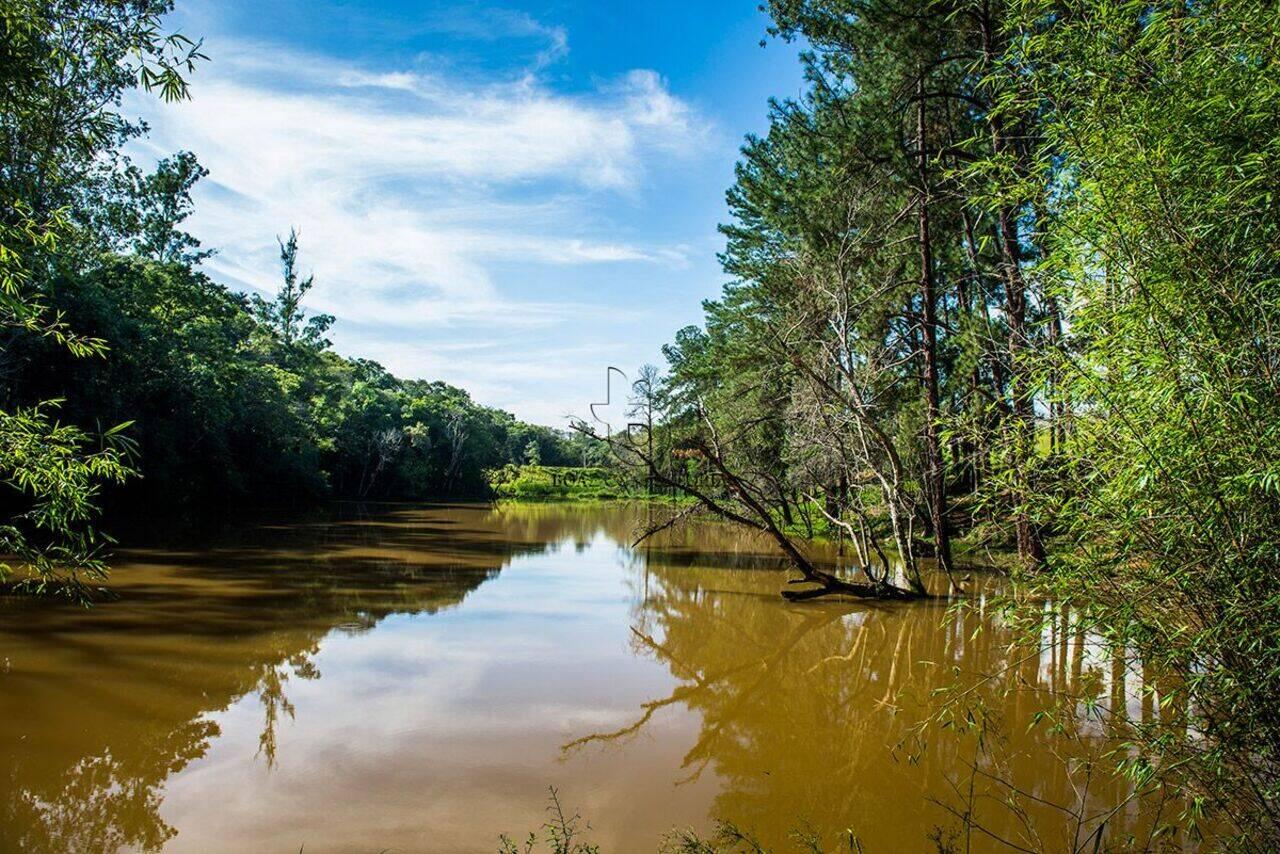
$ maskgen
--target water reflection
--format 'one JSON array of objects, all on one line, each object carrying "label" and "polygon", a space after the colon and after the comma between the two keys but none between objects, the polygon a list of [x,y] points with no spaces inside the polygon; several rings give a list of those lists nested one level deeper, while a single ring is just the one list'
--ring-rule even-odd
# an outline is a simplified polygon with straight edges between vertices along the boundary
[{"label": "water reflection", "polygon": [[[651,850],[673,824],[708,830],[714,817],[730,820],[786,850],[797,827],[829,840],[851,827],[870,850],[929,850],[969,812],[990,832],[1034,850],[1069,850],[1105,821],[1108,841],[1150,828],[1151,808],[1123,802],[1127,792],[1107,779],[1078,792],[1056,756],[1080,758],[1096,747],[1075,731],[1064,736],[1026,725],[1044,705],[1043,689],[1081,688],[1138,717],[1154,714],[1149,691],[1136,700],[1068,618],[1040,648],[1024,651],[980,609],[952,615],[945,604],[783,603],[781,562],[767,543],[711,523],[669,532],[636,551],[625,548],[643,513],[637,507],[348,507],[310,520],[267,523],[197,547],[137,549],[123,553],[114,580],[122,599],[91,611],[10,601],[0,611],[0,850],[48,851],[173,850],[494,850],[498,831],[522,832],[541,823],[546,786],[553,783],[588,819],[605,850]],[[1008,725],[991,733],[976,775],[974,740],[913,729],[939,689],[978,674],[1001,674],[972,694]],[[1085,804],[1093,820],[1076,822],[1048,804]]]},{"label": "water reflection", "polygon": [[455,606],[514,556],[542,551],[567,537],[586,541],[596,526],[583,514],[511,517],[462,507],[425,513],[404,510],[374,515],[350,506],[313,522],[261,525],[197,548],[124,551],[113,581],[122,598],[88,612],[57,605],[5,601],[0,639],[0,719],[0,752],[6,771],[6,794],[0,802],[0,845],[4,850],[63,851],[155,850],[177,833],[159,814],[161,783],[206,752],[221,728],[204,713],[225,708],[242,695],[256,697],[263,715],[258,754],[268,767],[275,765],[280,718],[296,715],[286,692],[291,681],[321,677],[313,659],[322,638],[334,631],[359,634],[395,613],[432,613]]},{"label": "water reflection", "polygon": [[1184,844],[1165,824],[1187,805],[1166,787],[1136,787],[1107,773],[1115,743],[1102,740],[1102,723],[1116,716],[1147,724],[1159,716],[1160,693],[1148,674],[1135,675],[1071,614],[1051,610],[1040,643],[1027,643],[986,607],[1003,580],[978,568],[969,600],[914,603],[832,602],[791,605],[777,602],[778,575],[749,570],[690,564],[693,545],[642,555],[633,571],[643,592],[633,612],[636,652],[665,664],[679,684],[666,696],[646,703],[628,725],[576,739],[566,749],[581,750],[634,738],[657,710],[675,703],[698,711],[702,727],[683,757],[684,780],[695,780],[711,768],[722,782],[711,813],[753,834],[766,848],[788,849],[804,838],[836,850],[852,833],[870,850],[1002,848],[1006,850],[1072,851]]}]

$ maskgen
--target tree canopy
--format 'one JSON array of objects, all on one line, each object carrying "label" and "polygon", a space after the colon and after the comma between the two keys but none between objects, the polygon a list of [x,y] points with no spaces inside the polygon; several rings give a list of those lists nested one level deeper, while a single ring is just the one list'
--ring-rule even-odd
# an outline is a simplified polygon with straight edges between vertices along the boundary
[{"label": "tree canopy", "polygon": [[[1279,838],[1280,556],[1280,384],[1280,270],[1278,12],[1262,2],[983,0],[772,0],[773,36],[801,43],[807,86],[802,96],[772,103],[767,133],[747,137],[731,190],[722,263],[731,280],[705,308],[705,324],[680,331],[668,348],[657,438],[614,440],[621,452],[723,517],[772,533],[812,587],[802,594],[926,595],[925,562],[958,591],[953,549],[1013,551],[1020,593],[1048,597],[1119,652],[1150,692],[1149,674],[1165,674],[1160,701],[1171,710],[1162,721],[1139,728],[1114,709],[1106,725],[1134,748],[1119,766],[1136,780],[1175,779],[1194,795],[1186,826],[1212,812],[1248,850]],[[803,553],[816,526],[852,543],[855,583],[816,569]]]}]

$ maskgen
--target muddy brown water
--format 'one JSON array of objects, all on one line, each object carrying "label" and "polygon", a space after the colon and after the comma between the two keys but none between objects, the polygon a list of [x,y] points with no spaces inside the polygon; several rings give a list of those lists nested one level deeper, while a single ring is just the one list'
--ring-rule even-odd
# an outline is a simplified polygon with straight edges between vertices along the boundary
[{"label": "muddy brown water", "polygon": [[[696,524],[633,550],[626,545],[650,509],[639,506],[347,506],[303,519],[253,525],[197,546],[119,549],[111,582],[120,599],[89,610],[10,600],[0,605],[0,851],[495,852],[501,831],[520,838],[546,820],[549,786],[604,851],[653,851],[674,827],[707,834],[727,820],[777,851],[794,850],[801,835],[816,837],[827,850],[847,850],[851,831],[866,851],[988,850],[1006,850],[998,839],[1032,850],[1072,850],[1105,818],[1107,841],[1141,830],[1140,807],[1117,782],[1095,778],[1083,794],[1061,761],[1096,749],[1085,730],[1068,737],[1030,723],[1050,690],[1083,686],[1102,697],[1140,697],[1068,624],[1028,654],[984,605],[999,579],[976,572],[969,584],[970,609],[955,613],[946,599],[919,603],[785,602],[777,595],[788,575],[770,545],[723,524]],[[978,674],[993,676],[963,697],[993,714],[981,752],[975,734],[913,727],[938,704],[937,690],[969,685]],[[1083,825],[1053,803],[1096,816]]]}]

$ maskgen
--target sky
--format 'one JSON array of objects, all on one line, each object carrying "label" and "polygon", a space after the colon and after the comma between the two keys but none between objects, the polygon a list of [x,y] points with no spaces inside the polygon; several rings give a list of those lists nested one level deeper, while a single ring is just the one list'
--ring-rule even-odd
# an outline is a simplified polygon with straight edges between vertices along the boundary
[{"label": "sky", "polygon": [[536,423],[562,427],[603,397],[609,365],[632,375],[645,361],[662,365],[661,348],[682,326],[701,322],[701,300],[717,296],[725,280],[715,256],[724,244],[715,227],[728,217],[724,201],[744,134],[765,129],[768,97],[797,95],[802,87],[795,47],[773,39],[761,48],[767,22],[754,0],[479,2],[337,2],[333,0],[179,0],[169,25],[204,41],[205,61],[191,77],[192,100],[174,105],[140,95],[125,105],[152,128],[131,154],[142,164],[181,150],[192,150],[210,173],[197,188],[189,231],[218,253],[204,264],[211,276],[237,291],[274,292],[279,279],[277,236],[299,230],[301,266],[316,277],[306,307],[337,317],[331,336],[338,353],[374,359],[400,377],[443,380],[468,390],[476,400]]}]

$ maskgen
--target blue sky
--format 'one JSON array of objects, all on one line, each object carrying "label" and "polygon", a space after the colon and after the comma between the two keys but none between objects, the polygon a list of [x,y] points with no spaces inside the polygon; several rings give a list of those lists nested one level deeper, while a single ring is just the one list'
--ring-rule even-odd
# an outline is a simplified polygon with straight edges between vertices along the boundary
[{"label": "blue sky", "polygon": [[661,362],[659,348],[683,325],[700,322],[700,301],[717,294],[724,279],[714,256],[723,243],[716,231],[743,133],[764,129],[767,97],[796,95],[802,85],[793,47],[776,41],[760,48],[767,21],[752,2],[418,2],[180,0],[170,23],[204,40],[210,60],[193,76],[192,102],[166,106],[141,98],[126,105],[146,118],[153,133],[134,153],[141,159],[192,149],[211,173],[198,190],[190,230],[219,254],[206,264],[211,274],[237,290],[274,289],[278,275],[275,236],[299,228],[303,266],[316,275],[309,308],[337,316],[333,339],[339,352],[373,358],[400,376],[442,379],[468,389],[476,399],[536,422],[563,426],[566,414],[582,415],[602,393],[608,364],[630,372],[645,361]]}]

